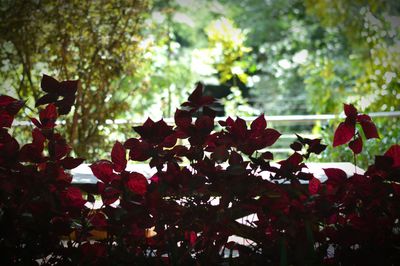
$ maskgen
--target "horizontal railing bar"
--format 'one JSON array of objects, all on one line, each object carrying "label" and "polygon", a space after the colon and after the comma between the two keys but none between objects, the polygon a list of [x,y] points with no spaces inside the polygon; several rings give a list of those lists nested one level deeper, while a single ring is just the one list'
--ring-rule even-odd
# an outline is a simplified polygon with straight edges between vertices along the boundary
[{"label": "horizontal railing bar", "polygon": [[[303,123],[321,121],[326,121],[338,118],[344,118],[344,115],[324,114],[318,114],[314,115],[289,115],[269,116],[265,116],[265,118],[268,122],[279,123],[285,123],[296,122]],[[122,125],[126,124],[137,125],[143,124],[146,120],[142,119],[138,121],[132,122],[128,120],[124,119],[108,120],[104,121],[106,125]],[[377,118],[380,117],[400,117],[400,111],[395,111],[391,112],[374,112],[367,114],[371,117]],[[32,125],[32,122],[28,121],[14,121],[13,126],[27,126]],[[250,122],[256,119],[258,116],[253,116],[249,117],[243,117],[241,118],[247,122]],[[174,118],[164,118],[163,120],[170,125],[174,125]],[[216,117],[215,121],[226,120],[226,117]],[[61,120],[60,124],[64,124],[65,122]]]}]

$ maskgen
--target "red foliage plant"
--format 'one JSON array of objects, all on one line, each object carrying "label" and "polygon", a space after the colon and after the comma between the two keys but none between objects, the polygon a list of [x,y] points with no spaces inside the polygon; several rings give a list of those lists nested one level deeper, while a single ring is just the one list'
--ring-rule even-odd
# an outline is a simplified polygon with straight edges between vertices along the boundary
[{"label": "red foliage plant", "polygon": [[[98,181],[96,185],[73,185],[69,171],[82,163],[83,159],[69,156],[71,149],[57,130],[56,120],[60,114],[67,114],[74,102],[78,81],[59,82],[48,76],[43,76],[42,88],[47,94],[38,101],[37,106],[48,104],[39,113],[39,119],[33,118],[32,142],[21,146],[9,132],[14,116],[25,104],[8,96],[0,96],[0,244],[2,265],[224,265],[228,264],[247,265],[394,265],[400,261],[400,145],[393,145],[383,156],[378,156],[364,174],[356,173],[349,177],[340,169],[324,169],[327,179],[324,183],[311,174],[301,170],[307,167],[304,162],[311,154],[320,154],[325,148],[320,139],[309,139],[299,136],[291,146],[294,154],[274,165],[273,154],[267,150],[280,136],[279,132],[268,127],[262,114],[248,126],[244,120],[239,118],[215,122],[216,116],[210,105],[214,102],[213,98],[204,95],[201,83],[175,113],[175,126],[169,126],[163,120],[157,121],[147,120],[142,126],[134,127],[139,137],[116,143],[111,152],[111,160],[99,160],[90,166]],[[362,136],[355,126],[360,125],[366,139],[379,137],[376,128],[369,115],[359,114],[353,105],[344,105],[346,117],[335,132],[334,146],[348,143],[355,155],[362,151]],[[147,179],[142,173],[127,171],[128,160],[146,162],[155,170],[155,174]],[[94,203],[101,200],[101,208],[94,208]],[[269,172],[269,177],[265,178],[264,172]]]}]

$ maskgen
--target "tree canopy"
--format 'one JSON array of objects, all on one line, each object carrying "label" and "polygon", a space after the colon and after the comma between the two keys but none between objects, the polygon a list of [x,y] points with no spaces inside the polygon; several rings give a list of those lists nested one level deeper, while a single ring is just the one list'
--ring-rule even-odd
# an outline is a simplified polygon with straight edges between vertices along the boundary
[{"label": "tree canopy", "polygon": [[[1,89],[27,101],[31,108],[40,96],[37,85],[43,73],[55,76],[60,80],[79,79],[80,83],[73,115],[67,117],[67,137],[80,157],[99,152],[109,144],[104,139],[115,137],[106,126],[106,121],[123,118],[133,122],[150,116],[154,119],[170,116],[193,87],[196,81],[202,80],[211,93],[220,98],[226,115],[256,115],[263,113],[270,115],[322,113],[340,113],[343,103],[353,103],[365,112],[398,110],[400,105],[399,82],[399,44],[400,4],[396,1],[360,0],[356,1],[300,0],[267,1],[255,0],[242,0],[194,1],[190,0],[150,1],[143,0],[73,1],[2,1],[0,8],[0,68]],[[395,119],[385,121],[382,144],[400,141]],[[120,130],[128,130],[127,126],[114,126]],[[387,146],[375,147],[381,151]],[[319,126],[320,134],[325,131]]]}]

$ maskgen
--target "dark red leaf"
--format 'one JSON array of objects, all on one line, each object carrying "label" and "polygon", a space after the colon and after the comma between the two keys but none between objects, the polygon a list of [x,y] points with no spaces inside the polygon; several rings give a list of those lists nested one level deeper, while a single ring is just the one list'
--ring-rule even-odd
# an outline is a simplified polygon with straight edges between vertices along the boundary
[{"label": "dark red leaf", "polygon": [[273,160],[273,154],[271,152],[267,151],[266,153],[265,151],[262,155],[262,158],[266,160]]},{"label": "dark red leaf", "polygon": [[163,119],[159,120],[160,121],[155,122],[148,118],[144,124],[142,125],[144,126],[138,126],[134,127],[134,129],[141,137],[141,138],[149,143],[156,144],[161,144],[167,136],[168,136],[174,133],[171,126],[168,126]]},{"label": "dark red leaf", "polygon": [[235,121],[229,116],[228,116],[225,122],[227,124],[224,126],[232,127],[234,125]]},{"label": "dark red leaf", "polygon": [[309,182],[308,189],[310,194],[313,195],[318,193],[321,183],[320,180],[314,177],[315,178],[312,178]]},{"label": "dark red leaf", "polygon": [[214,126],[214,121],[211,117],[207,116],[200,116],[195,122],[196,129],[200,131],[201,133],[206,134],[210,133],[213,130]]},{"label": "dark red leaf", "polygon": [[216,162],[221,163],[227,160],[229,156],[229,153],[227,149],[223,144],[222,146],[218,146],[211,155],[211,158],[216,161]]},{"label": "dark red leaf", "polygon": [[176,145],[172,150],[175,155],[179,157],[187,156],[186,155],[188,151],[188,148],[182,145]]},{"label": "dark red leaf", "polygon": [[50,94],[46,94],[37,100],[35,106],[36,104],[36,108],[37,107],[41,105],[52,103],[55,104],[57,101],[59,97],[57,94],[53,93]]},{"label": "dark red leaf", "polygon": [[0,95],[0,107],[4,107],[17,101],[19,101],[7,95]]},{"label": "dark red leaf", "polygon": [[81,164],[83,163],[84,159],[80,158],[66,157],[60,161],[64,169],[73,169],[77,167]]},{"label": "dark red leaf", "polygon": [[384,155],[387,156],[391,157],[393,159],[394,163],[393,162],[393,167],[400,167],[400,145],[398,144],[394,144],[396,145],[392,145],[389,149]]},{"label": "dark red leaf", "polygon": [[17,114],[18,112],[23,106],[25,102],[23,101],[18,100],[6,95],[0,95],[0,111],[3,110],[5,110],[9,115],[13,116]]},{"label": "dark red leaf", "polygon": [[314,178],[314,175],[311,173],[299,172],[297,175],[298,179],[301,180],[308,180],[308,181]]},{"label": "dark red leaf", "polygon": [[179,127],[183,129],[187,129],[191,124],[192,120],[192,116],[191,116],[190,112],[183,110],[177,109],[174,115],[175,124]]},{"label": "dark red leaf", "polygon": [[[2,160],[2,159],[11,160],[15,160],[20,148],[19,144],[16,140],[15,138],[11,137],[6,130],[2,129],[0,129],[0,165]],[[2,158],[1,157],[5,155],[5,156],[6,157]]]},{"label": "dark red leaf", "polygon": [[100,160],[90,165],[90,167],[95,177],[107,184],[108,182],[109,184],[112,180],[116,179],[116,176],[114,172],[113,174],[113,166],[112,162],[105,160]]},{"label": "dark red leaf", "polygon": [[356,122],[357,120],[357,122],[366,121],[371,121],[372,123],[372,120],[370,116],[366,114],[360,114],[358,115],[357,116]]},{"label": "dark red leaf", "polygon": [[[234,121],[234,122],[231,127],[231,132],[234,136],[236,138],[242,140],[246,139],[247,133],[247,126],[245,120],[244,120],[239,117]],[[229,118],[228,116],[227,122],[226,120],[228,126],[230,126]]]},{"label": "dark red leaf", "polygon": [[136,172],[133,172],[129,173],[126,181],[126,185],[128,189],[136,194],[143,196],[146,192],[148,183],[146,178],[141,174]]},{"label": "dark red leaf", "polygon": [[296,141],[294,142],[290,145],[290,148],[294,150],[295,151],[300,151],[302,149],[303,145],[299,142]]},{"label": "dark red leaf", "polygon": [[44,74],[41,81],[41,87],[43,91],[50,93],[56,93],[60,83],[55,79],[52,77],[45,74]]},{"label": "dark red leaf", "polygon": [[[72,149],[66,142],[67,141],[58,134],[53,135],[55,136],[54,145],[49,145],[49,151],[51,155],[53,151],[56,159],[59,160],[67,155]],[[54,148],[54,150],[51,149]]]},{"label": "dark red leaf", "polygon": [[101,182],[97,182],[96,185],[97,190],[95,190],[95,193],[100,194],[101,194],[105,191],[106,185],[105,183]]},{"label": "dark red leaf", "polygon": [[10,128],[14,119],[15,118],[11,115],[5,110],[0,110],[0,128]]},{"label": "dark red leaf", "polygon": [[[59,82],[55,79],[47,75],[43,75],[41,83],[41,87],[43,91],[48,93],[37,100],[36,107],[44,104],[49,104],[51,103],[58,107],[58,112],[60,115],[67,114],[70,110],[75,101],[75,95],[77,91],[79,84],[79,80],[71,80]],[[58,99],[61,97],[63,99]]]},{"label": "dark red leaf", "polygon": [[251,130],[255,132],[260,132],[264,130],[266,128],[267,124],[267,123],[263,114],[259,116],[251,123]]},{"label": "dark red leaf", "polygon": [[59,168],[58,171],[57,181],[58,181],[62,183],[66,183],[64,184],[69,185],[71,183],[72,179],[72,175],[71,175],[68,173],[63,170],[65,169]]},{"label": "dark red leaf", "polygon": [[62,95],[66,96],[73,95],[76,93],[79,81],[77,80],[66,80],[68,81],[63,81],[60,83],[60,87],[59,90],[61,94]]},{"label": "dark red leaf", "polygon": [[109,205],[112,204],[118,200],[120,196],[120,191],[112,187],[105,187],[101,194],[102,201],[105,205]]},{"label": "dark red leaf", "polygon": [[308,141],[309,149],[308,147],[308,152],[312,153],[319,154],[326,149],[327,145],[321,144],[321,139],[312,139]]},{"label": "dark red leaf", "polygon": [[303,156],[300,155],[302,154],[300,154],[296,152],[294,153],[287,159],[284,161],[290,163],[292,165],[296,166],[300,164],[303,160]]},{"label": "dark red leaf", "polygon": [[211,96],[203,96],[200,101],[200,106],[205,106],[209,105],[213,103],[215,99]]},{"label": "dark red leaf", "polygon": [[354,154],[358,154],[361,153],[363,145],[363,144],[362,140],[360,136],[359,136],[354,140],[350,141],[349,146],[351,150],[352,150]]},{"label": "dark red leaf", "polygon": [[39,116],[42,128],[54,128],[57,117],[57,112],[56,108],[54,104],[48,104],[44,110],[40,111]]},{"label": "dark red leaf", "polygon": [[111,155],[112,161],[114,165],[114,170],[117,172],[121,172],[124,170],[125,170],[127,163],[126,155],[126,151],[122,144],[120,142],[116,141],[112,149]]},{"label": "dark red leaf", "polygon": [[196,87],[194,91],[192,92],[188,98],[188,102],[183,103],[182,106],[187,106],[194,107],[190,110],[195,110],[203,106],[209,105],[214,102],[214,98],[210,96],[203,96],[203,91],[204,87],[202,83],[198,82]]},{"label": "dark red leaf", "polygon": [[142,137],[142,138],[148,136],[150,134],[154,134],[154,132],[151,132],[154,124],[155,124],[153,120],[151,118],[147,118],[145,122],[142,126],[136,126],[132,128]]},{"label": "dark red leaf", "polygon": [[350,118],[355,119],[355,116],[356,118],[358,112],[356,108],[351,104],[344,104],[344,109],[345,115],[348,117],[352,117]]},{"label": "dark red leaf", "polygon": [[373,169],[376,170],[376,169],[385,170],[385,171],[391,168],[394,164],[394,160],[392,157],[385,155],[376,155],[375,157],[375,161],[373,166],[369,167],[369,169]]},{"label": "dark red leaf", "polygon": [[42,152],[38,147],[33,144],[26,144],[21,148],[19,156],[19,161],[24,162],[31,162],[38,163],[43,162],[44,158]]},{"label": "dark red leaf", "polygon": [[36,127],[41,128],[42,126],[40,122],[35,118],[30,118],[31,121]]},{"label": "dark red leaf", "polygon": [[323,169],[328,179],[328,181],[334,184],[339,184],[344,182],[347,178],[347,174],[343,170],[336,168],[325,168],[327,169]]},{"label": "dark red leaf", "polygon": [[32,144],[38,148],[38,150],[43,151],[44,147],[44,143],[46,139],[44,135],[42,133],[38,128],[34,128],[32,131],[32,137],[33,139]]},{"label": "dark red leaf", "polygon": [[232,151],[229,157],[229,164],[231,165],[235,164],[239,164],[243,162],[243,159],[241,155],[235,151]]},{"label": "dark red leaf", "polygon": [[162,141],[162,146],[168,148],[173,148],[176,143],[178,138],[178,134],[173,134],[171,135],[170,135],[164,138],[163,143]]},{"label": "dark red leaf", "polygon": [[198,82],[194,91],[189,95],[188,99],[189,101],[194,103],[199,104],[203,95],[203,91],[204,87],[202,83]]},{"label": "dark red leaf", "polygon": [[150,158],[150,152],[151,146],[145,141],[141,141],[137,139],[133,138],[126,140],[124,147],[130,150],[129,155],[130,159],[136,161],[144,161]]},{"label": "dark red leaf", "polygon": [[271,128],[268,128],[263,132],[263,136],[262,136],[264,143],[265,147],[268,147],[272,145],[278,140],[281,135],[281,133],[276,130]]},{"label": "dark red leaf", "polygon": [[156,174],[154,175],[150,178],[150,181],[153,183],[158,183],[159,182],[159,178]]},{"label": "dark red leaf", "polygon": [[69,187],[64,191],[62,192],[61,197],[61,202],[62,202],[64,206],[71,207],[79,208],[83,208],[83,207],[86,202],[87,201],[83,199],[82,193],[79,188],[75,187]]},{"label": "dark red leaf", "polygon": [[185,231],[184,235],[185,237],[185,241],[186,239],[191,247],[195,245],[197,239],[197,235],[196,232],[192,231]]},{"label": "dark red leaf", "polygon": [[375,138],[379,138],[379,135],[377,129],[375,125],[372,121],[368,115],[359,115],[358,117],[363,131],[367,139]]},{"label": "dark red leaf", "polygon": [[345,144],[350,141],[353,137],[355,133],[355,125],[349,123],[341,122],[336,130],[334,134],[333,147],[334,147]]}]

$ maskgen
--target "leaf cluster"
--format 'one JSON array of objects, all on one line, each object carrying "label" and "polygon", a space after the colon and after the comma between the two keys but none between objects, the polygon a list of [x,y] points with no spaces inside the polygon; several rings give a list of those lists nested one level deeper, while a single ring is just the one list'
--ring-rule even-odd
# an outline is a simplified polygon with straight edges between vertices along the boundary
[{"label": "leaf cluster", "polygon": [[[291,146],[293,154],[284,160],[274,163],[272,153],[267,150],[280,138],[280,132],[268,127],[263,114],[248,125],[240,117],[217,121],[221,129],[215,130],[215,111],[209,107],[215,100],[203,94],[203,87],[200,83],[175,113],[175,126],[168,126],[163,119],[156,121],[149,119],[142,125],[133,128],[139,136],[115,143],[111,152],[111,159],[99,160],[89,166],[98,183],[75,185],[68,171],[81,164],[84,159],[69,156],[71,148],[57,131],[57,120],[59,113],[71,107],[69,101],[49,103],[39,113],[39,119],[31,118],[35,126],[32,132],[32,142],[21,146],[8,132],[15,115],[24,103],[8,96],[0,95],[0,113],[2,120],[0,131],[0,224],[0,248],[4,251],[2,259],[5,264],[81,265],[188,265],[192,264],[213,265],[237,264],[242,265],[364,265],[369,264],[392,265],[399,261],[400,218],[400,145],[394,145],[363,173],[348,174],[342,170],[334,168],[323,169],[328,180],[322,181],[308,171],[305,161],[311,154],[320,154],[325,148],[320,139],[299,138]],[[359,122],[367,138],[376,137],[377,132],[373,122],[350,105],[345,105],[346,120],[335,133],[336,145],[347,143],[356,133],[353,126]],[[141,173],[127,169],[128,161],[148,162],[155,172],[147,178]],[[50,77],[43,76],[44,92],[65,91],[61,84],[79,84],[69,82],[51,83],[52,89],[47,87]],[[356,154],[358,144],[350,144]],[[46,101],[52,101],[50,96],[44,96]]]}]

